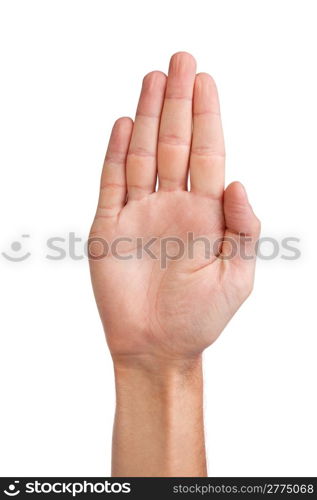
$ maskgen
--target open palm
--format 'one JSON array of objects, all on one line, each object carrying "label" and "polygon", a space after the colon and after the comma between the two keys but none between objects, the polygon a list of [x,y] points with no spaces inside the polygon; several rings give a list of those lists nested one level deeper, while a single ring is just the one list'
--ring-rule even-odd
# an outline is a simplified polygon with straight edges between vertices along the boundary
[{"label": "open palm", "polygon": [[252,289],[255,264],[255,244],[259,235],[260,225],[249,204],[243,187],[239,182],[231,183],[224,192],[224,146],[217,92],[213,79],[205,73],[196,74],[195,60],[188,53],[177,53],[171,59],[168,77],[160,72],[152,72],[145,77],[134,123],[130,118],[120,118],[114,125],[103,169],[98,207],[90,234],[90,264],[94,292],[112,356],[132,356],[147,355],[181,358],[195,356],[214,341]]}]

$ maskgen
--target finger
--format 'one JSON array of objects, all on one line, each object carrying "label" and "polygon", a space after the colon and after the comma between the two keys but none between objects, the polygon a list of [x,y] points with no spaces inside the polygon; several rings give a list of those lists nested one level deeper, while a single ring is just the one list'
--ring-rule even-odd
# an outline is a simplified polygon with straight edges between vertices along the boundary
[{"label": "finger", "polygon": [[168,190],[186,189],[187,185],[188,164],[192,130],[192,103],[193,89],[195,77],[196,65],[195,59],[188,53],[181,52],[176,54],[171,58],[159,133],[158,148],[158,161],[159,189]]},{"label": "finger", "polygon": [[126,200],[126,179],[125,170],[126,158],[132,131],[133,125],[133,119],[124,117],[117,120],[114,125],[112,131],[104,163],[101,179],[100,192],[97,210],[95,218],[106,219],[116,217],[124,205]]},{"label": "finger", "polygon": [[145,76],[143,83],[134,124],[132,136],[127,158],[127,171],[128,199],[139,199],[155,191],[156,180],[157,176],[157,145],[159,126],[166,84],[166,75],[158,71],[155,71]]},{"label": "finger", "polygon": [[194,192],[216,198],[221,198],[223,194],[224,184],[224,166],[225,152],[223,135],[220,114],[220,109],[217,91],[214,81],[210,75],[201,73],[196,76],[194,89],[193,112],[193,135],[190,158],[190,176],[191,190]]},{"label": "finger", "polygon": [[256,246],[260,233],[260,222],[254,213],[248,200],[246,192],[242,184],[238,182],[233,182],[227,188],[224,193],[224,211],[226,228],[224,241],[222,247],[222,254],[227,258],[239,263],[247,266],[254,265],[256,250]]}]

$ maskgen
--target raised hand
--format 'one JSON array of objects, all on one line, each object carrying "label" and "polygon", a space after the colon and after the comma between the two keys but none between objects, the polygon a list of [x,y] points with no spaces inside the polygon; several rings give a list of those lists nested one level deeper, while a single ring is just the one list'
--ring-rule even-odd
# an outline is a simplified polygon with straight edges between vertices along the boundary
[{"label": "raised hand", "polygon": [[[217,91],[213,79],[206,73],[196,74],[195,58],[186,53],[177,53],[171,58],[168,77],[157,71],[145,75],[134,124],[130,118],[120,118],[114,125],[103,169],[98,207],[91,231],[91,272],[96,299],[112,355],[133,355],[146,354],[170,357],[184,357],[196,355],[215,340],[231,317],[251,291],[255,266],[254,247],[259,233],[260,225],[250,206],[244,189],[240,183],[234,182],[224,191],[224,174],[225,152]],[[104,249],[97,238],[104,238],[108,243],[122,237],[127,239],[116,244],[117,257],[111,255],[101,259]],[[137,258],[137,246],[141,245],[141,238],[144,245],[155,238],[148,251]],[[190,258],[190,241],[194,241]],[[208,255],[207,238],[211,249]],[[151,258],[150,252],[158,258]],[[158,175],[158,187],[155,191]]]}]

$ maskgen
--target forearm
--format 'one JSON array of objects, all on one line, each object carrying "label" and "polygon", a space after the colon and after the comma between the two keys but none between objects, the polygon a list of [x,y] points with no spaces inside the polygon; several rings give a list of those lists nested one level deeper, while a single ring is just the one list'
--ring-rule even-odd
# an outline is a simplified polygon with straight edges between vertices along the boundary
[{"label": "forearm", "polygon": [[165,362],[143,357],[141,358],[114,360],[117,400],[113,438],[112,476],[206,476],[206,466],[203,421],[203,395],[201,357],[192,360]]}]

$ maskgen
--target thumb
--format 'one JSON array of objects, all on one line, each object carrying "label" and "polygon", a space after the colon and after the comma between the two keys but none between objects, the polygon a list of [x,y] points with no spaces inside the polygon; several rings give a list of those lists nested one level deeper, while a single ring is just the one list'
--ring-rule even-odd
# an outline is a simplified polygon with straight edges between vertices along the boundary
[{"label": "thumb", "polygon": [[[232,182],[226,189],[224,193],[224,212],[226,229],[225,234],[225,239],[222,250],[222,255],[228,255],[228,252],[232,252],[232,246],[227,244],[229,240],[233,240],[238,249],[241,249],[241,245],[244,244],[244,251],[248,253],[248,255],[255,255],[255,246],[260,233],[260,222],[254,213],[248,200],[246,190],[240,182]],[[241,258],[241,253],[238,254]]]}]

